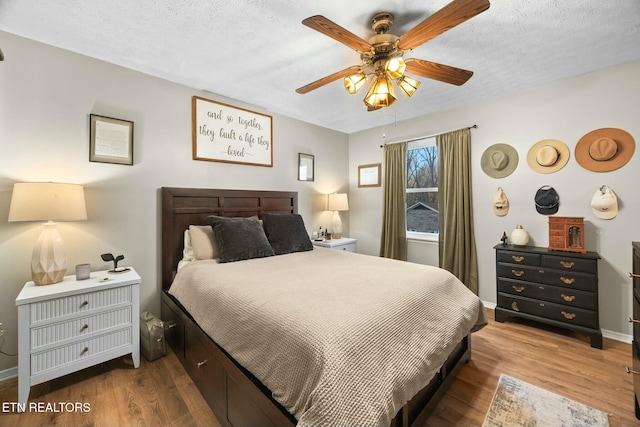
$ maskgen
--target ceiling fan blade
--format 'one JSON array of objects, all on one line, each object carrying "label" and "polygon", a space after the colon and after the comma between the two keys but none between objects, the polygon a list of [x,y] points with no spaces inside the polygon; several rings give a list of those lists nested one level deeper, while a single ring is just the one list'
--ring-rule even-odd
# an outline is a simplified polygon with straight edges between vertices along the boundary
[{"label": "ceiling fan blade", "polygon": [[307,18],[302,21],[303,24],[317,31],[334,39],[359,52],[366,52],[370,51],[372,47],[371,44],[349,31],[323,16],[319,15],[317,15]]},{"label": "ceiling fan blade", "polygon": [[473,74],[473,72],[459,68],[419,59],[410,58],[405,61],[407,67],[405,73],[418,75],[443,82],[460,86],[466,82]]},{"label": "ceiling fan blade", "polygon": [[452,28],[481,13],[489,8],[490,4],[488,0],[453,0],[453,1],[417,25],[399,38],[397,45],[399,49],[404,51],[413,49],[418,46],[434,38]]},{"label": "ceiling fan blade", "polygon": [[304,94],[309,92],[322,86],[337,80],[348,76],[359,71],[361,66],[352,66],[345,69],[324,77],[311,83],[297,89],[296,90],[297,93]]}]

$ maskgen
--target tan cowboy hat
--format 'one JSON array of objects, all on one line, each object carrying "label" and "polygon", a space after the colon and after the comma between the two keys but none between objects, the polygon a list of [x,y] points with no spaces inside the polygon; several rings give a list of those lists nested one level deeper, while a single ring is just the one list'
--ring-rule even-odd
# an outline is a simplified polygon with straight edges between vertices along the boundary
[{"label": "tan cowboy hat", "polygon": [[596,172],[606,172],[618,169],[625,165],[632,157],[635,150],[635,142],[633,138],[630,134],[623,130],[615,128],[602,128],[589,132],[580,139],[575,148],[575,157],[578,163],[585,169]]},{"label": "tan cowboy hat", "polygon": [[527,154],[527,161],[530,168],[539,173],[553,173],[563,168],[568,162],[570,155],[569,148],[562,141],[551,139],[546,139],[537,142],[530,148]]},{"label": "tan cowboy hat", "polygon": [[508,176],[516,169],[519,159],[517,151],[511,145],[499,143],[500,144],[495,144],[487,148],[482,155],[481,160],[481,166],[483,171],[489,176],[495,178],[502,178]]}]

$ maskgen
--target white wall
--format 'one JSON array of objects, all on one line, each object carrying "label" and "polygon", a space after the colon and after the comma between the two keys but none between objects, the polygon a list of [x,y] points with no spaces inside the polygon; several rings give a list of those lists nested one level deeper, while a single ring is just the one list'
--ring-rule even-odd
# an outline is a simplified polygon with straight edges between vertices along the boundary
[{"label": "white wall", "polygon": [[[191,97],[196,95],[266,114],[272,114],[260,108],[173,83],[8,34],[0,31],[0,43],[6,58],[0,65],[0,273],[0,320],[6,330],[4,352],[17,353],[17,312],[14,301],[25,282],[30,280],[31,251],[41,229],[38,223],[10,223],[6,221],[14,182],[50,181],[79,183],[85,186],[88,220],[74,223],[62,223],[58,226],[65,241],[70,275],[75,264],[89,262],[95,271],[109,266],[100,259],[100,253],[125,254],[124,265],[133,265],[142,277],[141,309],[159,313],[160,267],[160,227],[159,188],[163,186],[298,191],[299,208],[309,231],[330,225],[331,213],[323,212],[325,195],[336,191],[345,192],[348,187],[348,135],[273,114],[273,168],[192,160]],[[134,121],[134,167],[89,162],[89,113]],[[298,152],[315,155],[315,182],[297,181]],[[17,359],[0,355],[0,372],[17,364]],[[349,217],[343,213],[345,235],[349,232]]]},{"label": "white wall", "polygon": [[[630,241],[640,240],[640,198],[638,190],[640,179],[640,149],[625,167],[613,172],[597,173],[585,170],[573,159],[573,150],[579,139],[589,131],[604,127],[617,127],[625,130],[635,137],[636,145],[640,144],[640,61],[596,72],[464,107],[350,135],[349,140],[350,173],[351,237],[358,238],[359,252],[378,254],[381,219],[381,188],[357,188],[357,167],[362,164],[382,162],[383,133],[387,142],[434,134],[478,124],[478,129],[472,129],[472,169],[475,230],[479,262],[479,294],[484,301],[496,302],[495,257],[493,248],[505,230],[508,235],[519,223],[530,232],[530,245],[546,247],[548,243],[548,218],[535,212],[533,200],[536,190],[543,185],[553,185],[560,195],[559,215],[586,217],[586,249],[598,252],[603,259],[599,262],[601,327],[611,335],[632,333],[627,319],[631,314],[630,280],[627,275],[631,268]],[[562,140],[570,147],[571,159],[563,169],[553,174],[540,174],[531,170],[526,163],[527,150],[537,141],[550,138]],[[513,175],[503,179],[490,178],[480,169],[480,157],[485,149],[494,143],[508,143],[516,148],[521,159]],[[620,211],[616,218],[608,221],[599,219],[592,214],[589,203],[596,189],[603,184],[610,186],[618,196]],[[510,201],[509,215],[497,218],[491,211],[492,194],[501,185]],[[415,254],[423,249],[414,245],[408,249]],[[464,85],[458,91],[464,97]],[[400,98],[399,103],[410,102]]]}]

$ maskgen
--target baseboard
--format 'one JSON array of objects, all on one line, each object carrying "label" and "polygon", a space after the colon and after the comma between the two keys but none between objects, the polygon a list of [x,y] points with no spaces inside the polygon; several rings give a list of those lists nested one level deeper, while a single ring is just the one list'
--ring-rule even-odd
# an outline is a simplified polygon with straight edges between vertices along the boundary
[{"label": "baseboard", "polygon": [[[603,337],[617,341],[626,343],[631,344],[633,340],[633,336],[631,335],[603,329],[602,331]],[[484,306],[489,309],[495,309],[496,303],[485,301],[483,301]]]},{"label": "baseboard", "polygon": [[18,368],[16,365],[15,367],[0,371],[0,382],[14,378],[18,376]]},{"label": "baseboard", "polygon": [[602,331],[603,337],[622,342],[630,344],[632,344],[633,339],[633,335],[624,334],[617,332],[603,329]]}]

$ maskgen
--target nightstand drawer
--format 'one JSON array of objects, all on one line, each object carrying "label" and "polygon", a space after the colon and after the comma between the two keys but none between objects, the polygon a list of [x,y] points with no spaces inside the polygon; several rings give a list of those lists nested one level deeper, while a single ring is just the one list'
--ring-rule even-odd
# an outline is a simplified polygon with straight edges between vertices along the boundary
[{"label": "nightstand drawer", "polygon": [[349,244],[341,245],[333,247],[333,249],[351,252],[356,252],[356,245],[355,243],[351,243]]},{"label": "nightstand drawer", "polygon": [[31,349],[36,350],[42,347],[78,337],[85,336],[104,330],[132,323],[131,312],[131,306],[127,306],[116,310],[99,313],[91,316],[83,317],[63,322],[31,329]]},{"label": "nightstand drawer", "polygon": [[43,301],[30,304],[30,323],[33,324],[58,318],[58,317],[67,316],[77,313],[87,312],[94,309],[125,303],[129,303],[132,301],[131,286],[125,286],[123,287],[113,288],[94,292],[86,293],[60,298]]},{"label": "nightstand drawer", "polygon": [[132,345],[132,333],[131,326],[111,333],[72,343],[46,351],[32,354],[31,357],[31,374],[32,376],[69,364],[76,362],[82,359],[89,358],[118,348]]}]

